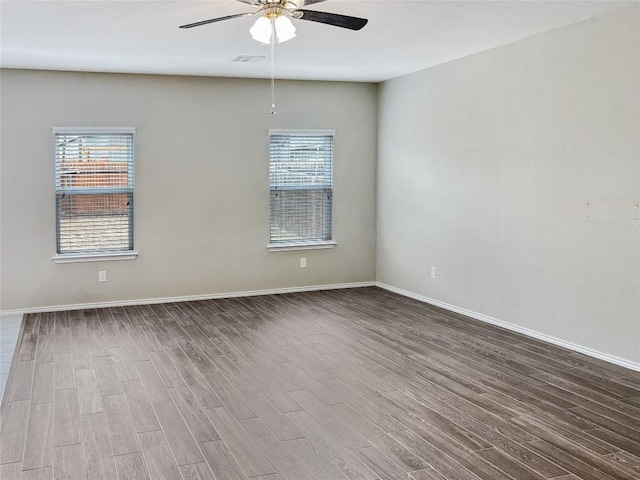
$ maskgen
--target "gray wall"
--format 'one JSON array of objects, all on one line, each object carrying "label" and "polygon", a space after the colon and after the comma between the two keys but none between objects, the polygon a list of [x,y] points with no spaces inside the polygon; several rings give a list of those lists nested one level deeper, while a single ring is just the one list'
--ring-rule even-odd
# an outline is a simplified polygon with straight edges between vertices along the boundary
[{"label": "gray wall", "polygon": [[[639,191],[640,185],[639,6],[626,9],[384,83],[379,91],[377,279],[385,284],[633,362],[640,362],[640,282]],[[430,266],[437,267],[437,279],[430,279]]]},{"label": "gray wall", "polygon": [[[278,114],[269,116],[270,96],[269,81],[4,70],[1,74],[1,193],[0,310],[48,306],[210,294],[301,286],[370,281],[375,279],[376,86],[367,83],[277,82]],[[52,126],[134,126],[137,130],[135,149],[136,172],[136,260],[57,265],[51,260],[55,252],[54,171]],[[269,209],[268,200],[268,128],[335,128],[334,229],[338,244],[335,249],[298,252],[268,252]],[[98,270],[107,270],[108,282],[98,283]],[[299,257],[308,257],[308,269],[299,269]]]}]

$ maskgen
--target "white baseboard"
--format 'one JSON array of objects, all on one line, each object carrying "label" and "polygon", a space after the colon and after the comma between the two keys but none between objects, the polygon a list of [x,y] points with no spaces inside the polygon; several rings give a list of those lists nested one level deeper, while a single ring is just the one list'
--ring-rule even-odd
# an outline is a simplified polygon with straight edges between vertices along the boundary
[{"label": "white baseboard", "polygon": [[311,291],[368,287],[376,286],[375,282],[360,282],[336,284],[317,285],[260,290],[233,292],[174,297],[137,299],[129,300],[65,305],[58,305],[30,308],[7,310],[0,311],[1,317],[34,313],[88,309],[112,307],[138,305],[193,301],[218,299],[291,293]]},{"label": "white baseboard", "polygon": [[632,362],[622,358],[601,352],[539,332],[504,321],[479,313],[452,305],[424,296],[389,285],[380,282],[376,282],[376,286],[395,293],[427,303],[457,313],[497,326],[562,347],[623,367],[636,371],[640,371],[640,364]]}]

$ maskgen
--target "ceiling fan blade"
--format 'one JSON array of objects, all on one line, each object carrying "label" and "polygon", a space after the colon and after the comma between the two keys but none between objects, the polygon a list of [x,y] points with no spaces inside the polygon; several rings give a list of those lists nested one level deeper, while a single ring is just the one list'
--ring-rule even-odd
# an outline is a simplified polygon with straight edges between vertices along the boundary
[{"label": "ceiling fan blade", "polygon": [[303,20],[307,20],[354,30],[360,30],[368,23],[367,19],[332,13],[308,10],[297,10],[294,12],[301,12],[302,16],[298,18]]},{"label": "ceiling fan blade", "polygon": [[205,20],[189,24],[179,26],[180,29],[186,29],[200,26],[231,19],[243,17],[252,16],[258,12],[248,12],[250,13],[245,13],[226,16]]},{"label": "ceiling fan blade", "polygon": [[[313,4],[323,2],[328,0],[286,0],[285,8],[292,9],[302,8],[302,7]],[[267,6],[270,2],[267,0],[235,0],[242,3],[251,5],[256,6]]]},{"label": "ceiling fan blade", "polygon": [[328,0],[294,0],[294,3],[298,4],[300,6],[297,8],[302,8],[309,5],[323,2]]}]

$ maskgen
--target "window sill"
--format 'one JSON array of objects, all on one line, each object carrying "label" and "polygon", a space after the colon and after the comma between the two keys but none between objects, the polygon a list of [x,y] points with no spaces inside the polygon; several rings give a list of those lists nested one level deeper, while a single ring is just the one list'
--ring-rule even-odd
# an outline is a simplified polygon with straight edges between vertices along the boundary
[{"label": "window sill", "polygon": [[131,252],[99,253],[87,254],[61,254],[53,257],[53,261],[56,263],[77,263],[88,262],[107,261],[130,260],[136,259],[138,252],[133,251]]},{"label": "window sill", "polygon": [[267,247],[269,251],[281,251],[304,250],[329,249],[334,248],[338,243],[334,241],[328,241],[330,242],[306,243],[300,243],[278,244],[269,244]]}]

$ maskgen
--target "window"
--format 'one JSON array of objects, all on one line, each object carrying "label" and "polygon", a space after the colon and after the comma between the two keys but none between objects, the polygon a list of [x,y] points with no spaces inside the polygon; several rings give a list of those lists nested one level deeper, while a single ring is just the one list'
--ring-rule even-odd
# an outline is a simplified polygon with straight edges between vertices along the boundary
[{"label": "window", "polygon": [[76,129],[54,129],[55,145],[56,219],[57,245],[58,256],[100,256],[127,253],[133,253],[133,215],[134,195],[133,152],[134,130],[130,128],[86,130]]},{"label": "window", "polygon": [[332,227],[333,193],[333,149],[335,132],[330,130],[314,131],[299,130],[294,131],[270,130],[270,248],[298,246],[334,246]]}]

